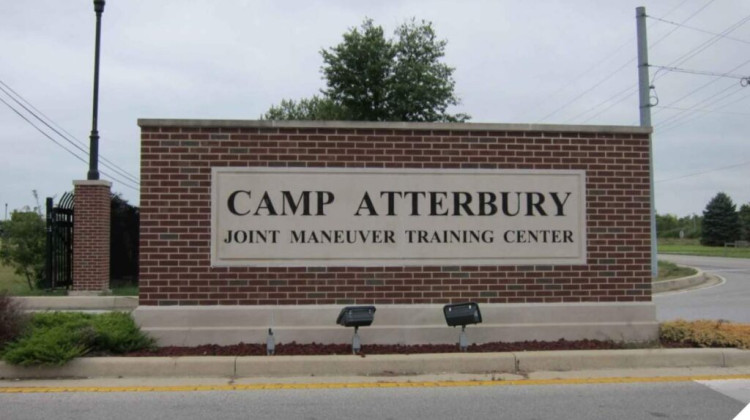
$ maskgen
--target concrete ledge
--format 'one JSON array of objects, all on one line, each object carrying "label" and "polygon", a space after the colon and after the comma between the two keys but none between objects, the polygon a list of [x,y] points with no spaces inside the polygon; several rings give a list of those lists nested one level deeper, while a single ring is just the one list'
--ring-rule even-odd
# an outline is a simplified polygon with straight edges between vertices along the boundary
[{"label": "concrete ledge", "polygon": [[49,311],[72,310],[104,310],[131,311],[138,306],[138,297],[132,296],[42,296],[40,297],[13,297],[19,302],[24,310],[39,311],[49,310]]},{"label": "concrete ledge", "polygon": [[634,368],[689,367],[697,366],[710,367],[725,367],[724,349],[672,349],[668,350],[658,349],[640,349],[636,350],[622,350],[566,351],[555,352],[553,358],[546,352],[530,352],[516,353],[519,371],[523,372],[542,371],[566,371],[592,369]]},{"label": "concrete ledge", "polygon": [[651,368],[750,367],[750,351],[734,349],[640,349],[633,350],[554,351],[544,352],[420,354],[409,355],[333,356],[181,357],[81,358],[61,367],[17,367],[0,362],[0,379],[128,377],[220,377],[225,378],[325,376],[391,376],[453,373],[458,374],[500,373],[523,374],[542,371],[570,371]]},{"label": "concrete ledge", "polygon": [[277,356],[269,358],[257,357],[238,357],[236,376],[241,377],[264,376],[298,376],[349,375],[368,376],[397,375],[412,375],[428,373],[444,373],[448,372],[461,373],[513,372],[515,368],[515,359],[512,353],[469,354],[454,358],[436,354],[414,355],[374,355],[365,357],[353,356]]},{"label": "concrete ledge", "polygon": [[97,358],[78,358],[61,367],[21,367],[0,363],[0,377],[5,378],[78,378],[101,377],[186,377],[190,376],[209,377],[230,377],[234,375],[236,357],[183,357],[179,358],[165,357],[107,357]]},{"label": "concrete ledge", "polygon": [[[336,325],[335,321],[342,305],[291,305],[286,306],[174,306],[168,307],[140,306],[132,313],[136,322],[162,345],[193,346],[203,344],[227,345],[240,343],[265,342],[268,328],[273,328],[277,342],[320,343],[350,343],[352,330]],[[555,341],[562,338],[570,340],[591,339],[633,342],[653,341],[658,337],[658,324],[655,318],[655,305],[651,302],[636,303],[520,304],[480,304],[484,323],[466,328],[469,340],[473,343],[526,341],[531,340]],[[459,331],[446,326],[441,305],[378,305],[373,325],[359,330],[363,344],[400,344],[457,343]]]},{"label": "concrete ledge", "polygon": [[750,366],[750,350],[730,349],[725,349],[723,354],[725,358],[724,361],[724,365],[728,367]]},{"label": "concrete ledge", "polygon": [[382,129],[423,130],[493,131],[529,131],[552,132],[582,132],[644,134],[651,134],[652,127],[628,126],[565,125],[539,124],[464,123],[430,123],[408,122],[378,122],[356,121],[291,121],[257,120],[185,119],[154,119],[140,118],[137,122],[140,127],[202,127],[223,128],[315,128],[328,129]]}]

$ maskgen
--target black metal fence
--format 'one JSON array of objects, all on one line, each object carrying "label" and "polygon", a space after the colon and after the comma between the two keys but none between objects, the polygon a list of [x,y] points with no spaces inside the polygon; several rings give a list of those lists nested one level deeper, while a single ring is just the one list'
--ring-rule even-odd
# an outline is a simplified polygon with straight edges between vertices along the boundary
[{"label": "black metal fence", "polygon": [[111,202],[110,256],[110,278],[113,285],[138,285],[139,231],[139,208],[129,204],[118,196],[113,194]]},{"label": "black metal fence", "polygon": [[59,201],[57,206],[54,206],[52,197],[46,199],[46,213],[47,217],[46,224],[47,236],[46,245],[47,249],[46,256],[46,274],[42,285],[44,289],[67,288],[72,287],[73,255],[73,230],[74,222],[73,217],[74,195],[66,192]]}]

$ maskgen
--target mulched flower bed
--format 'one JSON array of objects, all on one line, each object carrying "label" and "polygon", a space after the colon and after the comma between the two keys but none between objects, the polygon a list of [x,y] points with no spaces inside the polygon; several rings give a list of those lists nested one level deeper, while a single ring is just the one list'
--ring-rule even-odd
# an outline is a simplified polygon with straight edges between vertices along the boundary
[{"label": "mulched flower bed", "polygon": [[[508,343],[500,342],[470,345],[467,351],[472,353],[491,352],[505,352],[559,350],[600,350],[625,348],[623,344],[609,341],[587,340],[570,341],[562,340],[549,342],[543,341],[529,341]],[[205,345],[190,347],[169,346],[129,353],[125,356],[172,356],[255,356],[266,355],[266,344],[251,344],[241,343],[236,345]],[[363,345],[359,356],[381,354],[413,354],[436,353],[456,353],[460,351],[457,345],[444,344],[420,345],[384,345],[372,344]],[[275,355],[352,355],[350,344],[319,344],[315,343],[303,344],[293,342],[276,344],[275,349]]]}]

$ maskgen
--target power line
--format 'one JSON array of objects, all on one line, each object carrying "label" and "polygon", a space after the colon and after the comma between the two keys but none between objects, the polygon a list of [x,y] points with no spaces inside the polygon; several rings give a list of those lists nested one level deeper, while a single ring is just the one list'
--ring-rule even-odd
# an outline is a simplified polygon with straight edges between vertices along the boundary
[{"label": "power line", "polygon": [[[712,105],[718,101],[726,98],[723,96],[718,99],[713,99],[720,95],[722,95],[734,88],[734,86],[730,85],[723,89],[690,106],[687,111],[684,111],[667,118],[664,120],[659,122],[656,126],[664,128],[669,125],[683,120],[687,118],[692,114],[694,109],[702,105],[705,107]],[[674,103],[661,108],[663,109],[667,109],[667,107],[672,107]],[[736,92],[730,92],[730,94],[737,93]]]},{"label": "power line", "polygon": [[[36,108],[26,99],[1,80],[0,81],[0,91],[4,92],[7,96],[23,108],[30,114],[50,129],[77,149],[88,155],[88,147],[82,142],[77,139]],[[127,171],[115,164],[105,157],[100,156],[103,166],[107,167],[127,179],[138,185],[140,184],[139,179]],[[51,125],[55,126],[67,134],[67,136],[63,134]],[[5,88],[14,94],[12,95],[5,90]],[[36,114],[40,114],[46,119],[43,119]],[[20,103],[19,99],[24,102]],[[28,104],[28,107],[23,104]]]},{"label": "power line", "polygon": [[[657,106],[666,110],[689,111],[697,112],[712,113],[731,115],[750,115],[750,113],[735,112],[721,111],[703,108],[696,108],[696,109],[676,107],[666,106]],[[744,99],[746,98],[741,98]]]},{"label": "power line", "polygon": [[[732,32],[740,27],[750,20],[750,14],[723,31],[719,34],[706,41],[669,63],[668,66],[678,66],[694,57],[708,48],[720,40],[720,36],[722,36]],[[654,83],[660,77],[657,73],[653,79]]]},{"label": "power line", "polygon": [[593,115],[582,121],[582,124],[587,122],[605,112],[615,106],[619,104],[638,92],[637,84],[634,86],[632,86],[620,92],[623,93],[628,93],[619,99],[597,113]]},{"label": "power line", "polygon": [[676,10],[681,7],[690,0],[683,0],[683,1],[675,6],[664,14],[662,17],[666,17],[668,16]]},{"label": "power line", "polygon": [[[591,87],[567,102],[541,118],[538,122],[542,122],[566,108],[613,77],[618,73],[634,62],[638,59],[634,57],[609,74],[608,76],[596,83]],[[682,21],[686,22],[693,18],[716,0],[709,0],[709,1]],[[678,28],[677,28],[662,36],[648,47],[654,47],[674,33]],[[589,72],[600,65],[603,61],[598,62],[600,63],[589,68],[582,76],[589,73]],[[664,15],[665,16],[669,14],[684,4],[684,1]],[[609,99],[583,113],[584,114],[588,112],[609,101]],[[616,52],[633,41],[629,41],[617,48]],[[604,109],[609,110],[613,105]],[[595,116],[601,114],[603,111],[596,114]],[[613,95],[616,97],[620,93]],[[578,118],[579,114],[573,118]],[[615,103],[623,102],[621,100]],[[612,56],[611,54],[607,59]]]},{"label": "power line", "polygon": [[578,95],[542,118],[537,122],[542,122],[548,118],[556,114],[567,107],[571,104],[575,102],[582,97],[595,89],[613,77],[637,59],[633,58],[612,72],[606,77],[602,79],[598,82]]},{"label": "power line", "polygon": [[[87,164],[86,160],[78,155],[72,150],[68,148],[63,144],[59,142],[35,124],[9,103],[0,97],[0,101],[9,108],[21,118],[47,138],[77,159],[85,164]],[[105,175],[126,187],[139,192],[139,188],[128,185],[133,181],[127,181],[107,173],[103,172],[101,173]]]},{"label": "power line", "polygon": [[697,176],[719,171],[730,169],[743,166],[750,164],[750,161],[740,163],[711,169],[700,172],[693,173],[675,177],[654,181],[657,182],[666,182]]},{"label": "power line", "polygon": [[714,32],[675,22],[652,16],[648,15],[646,17],[651,19],[665,23],[670,24],[703,33],[720,37],[721,38],[730,40],[746,44],[750,44],[750,41],[742,39],[731,37]]},{"label": "power line", "polygon": [[[603,101],[580,113],[566,120],[566,123],[571,122],[584,115],[590,112],[595,110],[603,105],[608,103],[613,100],[621,96],[622,94],[630,92],[632,90],[637,89],[637,85],[626,88],[616,93]],[[613,106],[619,103],[625,99],[621,99],[603,110],[595,114],[587,119],[586,121],[595,117],[596,116],[609,109]],[[629,93],[625,98],[629,97],[630,95]]]},{"label": "power line", "polygon": [[[716,0],[709,0],[709,1],[682,21],[683,25],[686,21],[687,22],[697,15],[705,9]],[[671,35],[680,28],[678,26],[651,44],[650,43],[649,48],[652,48]],[[678,6],[682,5],[682,3],[679,5]],[[666,17],[666,15],[663,16]]]},{"label": "power line", "polygon": [[0,98],[0,102],[2,102],[15,113],[24,120],[32,126],[43,135],[51,141],[73,156],[77,159],[84,163],[87,163],[85,159],[79,156],[74,152],[50,136],[31,121],[27,118],[19,111],[1,97]]},{"label": "power line", "polygon": [[[684,111],[669,119],[664,123],[657,125],[662,133],[683,125],[696,119],[704,117],[708,114],[705,113],[701,115],[695,115],[697,111],[694,109],[701,103],[698,103],[689,109],[689,111]],[[707,105],[712,105],[729,98],[741,92],[738,89],[708,103]],[[712,110],[717,111],[723,109],[732,104],[749,98],[746,96],[738,99],[738,100],[726,103]],[[706,99],[710,99],[726,91],[727,89],[724,90]]]},{"label": "power line", "polygon": [[685,69],[676,67],[672,67],[656,65],[649,65],[649,67],[657,68],[659,70],[664,70],[668,72],[686,73],[691,74],[713,76],[720,77],[737,79],[742,80],[746,80],[750,78],[748,75],[744,75],[725,73],[712,72],[708,71],[696,70]]},{"label": "power line", "polygon": [[[714,79],[707,82],[686,94],[674,101],[667,105],[669,106],[673,106],[703,89],[722,79],[716,76]],[[726,72],[726,73],[730,73],[750,63],[750,59],[744,62]]]},{"label": "power line", "polygon": [[550,97],[554,97],[558,95],[571,85],[576,83],[602,65],[617,54],[620,50],[632,43],[632,39],[629,39],[613,50],[613,52],[593,65],[589,66],[585,71],[574,78],[567,83],[563,84],[558,90],[538,102],[530,109],[521,114],[519,117],[523,117],[529,114],[533,110],[537,109],[541,105],[548,102]]},{"label": "power line", "polygon": [[[72,145],[86,154],[88,154],[87,146],[57,124],[47,116],[36,108],[33,105],[5,83],[0,80],[0,84],[12,92],[15,96],[11,95],[1,87],[0,88],[5,94],[22,107],[30,114]],[[139,184],[139,179],[104,157],[101,157],[103,166],[107,167],[137,184]],[[37,113],[43,116],[52,124],[67,134],[67,136],[63,134],[52,126],[46,121],[37,115]],[[32,111],[19,101],[16,97],[25,103],[36,112]]]}]

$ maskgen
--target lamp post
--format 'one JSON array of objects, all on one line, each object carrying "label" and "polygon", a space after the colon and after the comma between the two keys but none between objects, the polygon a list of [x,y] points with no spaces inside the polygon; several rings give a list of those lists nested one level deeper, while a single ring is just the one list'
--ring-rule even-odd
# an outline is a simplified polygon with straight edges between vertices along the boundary
[{"label": "lamp post", "polygon": [[98,96],[99,74],[100,48],[101,22],[101,16],[104,10],[105,0],[93,0],[96,17],[95,59],[94,74],[93,101],[92,128],[90,138],[89,169],[87,180],[99,180],[98,161],[98,150],[99,136],[97,128],[98,116]]}]

